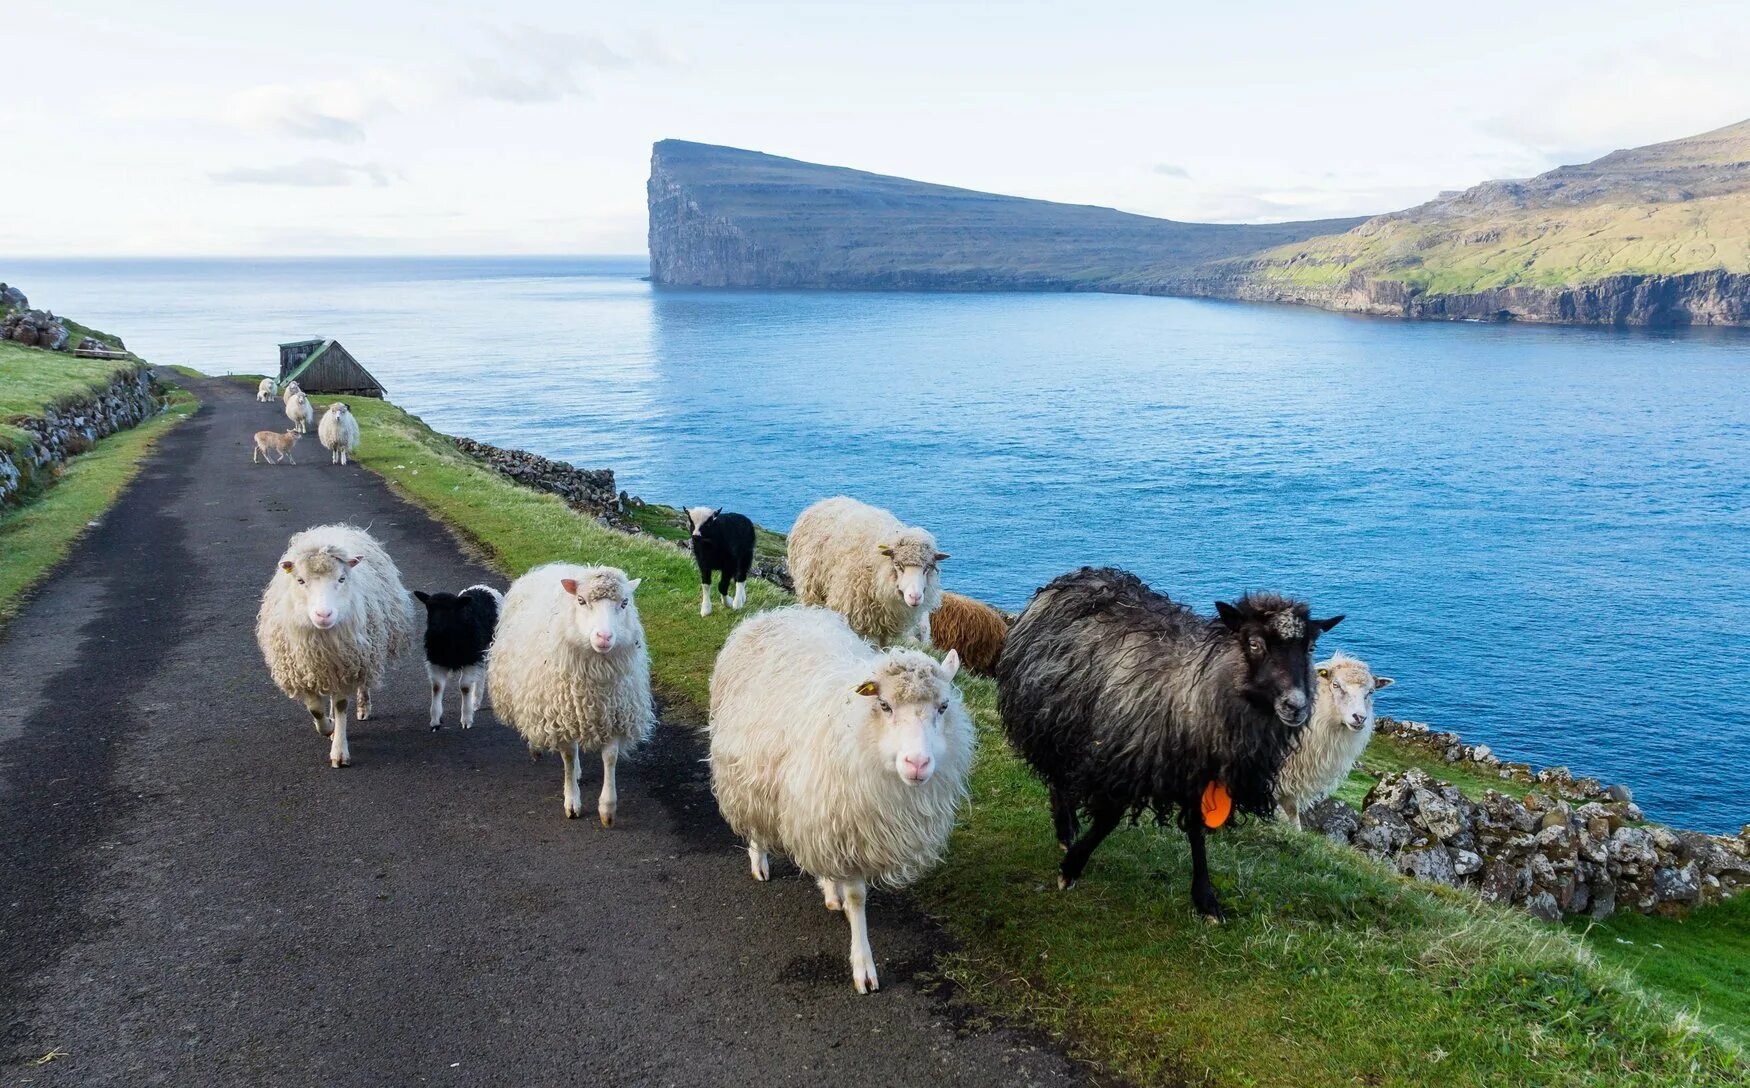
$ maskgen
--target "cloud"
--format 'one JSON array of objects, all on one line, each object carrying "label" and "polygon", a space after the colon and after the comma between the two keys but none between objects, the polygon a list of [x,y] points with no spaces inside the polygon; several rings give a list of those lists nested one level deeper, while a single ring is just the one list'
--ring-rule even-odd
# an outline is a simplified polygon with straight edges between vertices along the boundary
[{"label": "cloud", "polygon": [[329,158],[311,157],[293,163],[262,167],[243,167],[211,172],[208,177],[216,183],[230,185],[271,185],[314,188],[343,187],[359,184],[386,186],[393,180],[391,173],[379,165],[372,163],[355,164]]},{"label": "cloud", "polygon": [[1191,176],[1188,170],[1182,166],[1168,163],[1157,163],[1153,168],[1153,173],[1160,176],[1188,180]]},{"label": "cloud", "polygon": [[681,63],[681,59],[649,34],[641,35],[626,49],[616,48],[597,35],[545,31],[529,26],[495,31],[496,49],[468,60],[456,87],[464,96],[509,103],[545,103],[589,95],[586,77],[593,73],[626,69],[638,66],[663,66]]},{"label": "cloud", "polygon": [[258,133],[341,143],[362,142],[367,122],[430,100],[430,83],[416,75],[385,70],[365,70],[345,77],[300,84],[266,84],[249,88],[235,95],[224,109],[226,117],[237,126]]}]

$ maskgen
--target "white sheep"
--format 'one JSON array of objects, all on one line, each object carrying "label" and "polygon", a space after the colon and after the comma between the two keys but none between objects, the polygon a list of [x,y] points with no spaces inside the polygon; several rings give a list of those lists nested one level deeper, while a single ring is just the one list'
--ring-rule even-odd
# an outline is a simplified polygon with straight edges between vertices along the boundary
[{"label": "white sheep", "polygon": [[265,377],[259,382],[256,400],[263,404],[276,396],[276,384],[274,379],[270,377]]},{"label": "white sheep", "polygon": [[335,524],[314,527],[292,536],[264,593],[258,615],[256,637],[273,680],[285,694],[304,703],[320,735],[331,736],[330,764],[337,769],[351,763],[347,737],[348,696],[357,693],[357,717],[361,722],[370,716],[369,691],[381,680],[389,660],[404,651],[415,637],[417,620],[413,599],[404,587],[396,566],[375,538],[354,526]]},{"label": "white sheep", "polygon": [[356,418],[346,403],[337,401],[331,404],[324,413],[318,427],[318,434],[321,444],[331,452],[331,463],[345,465],[349,463],[350,455],[357,449],[359,442],[359,429]]},{"label": "white sheep", "polygon": [[1284,763],[1278,781],[1278,804],[1293,827],[1299,828],[1302,813],[1340,787],[1370,741],[1375,725],[1373,693],[1394,683],[1391,677],[1374,677],[1366,663],[1337,651],[1330,660],[1316,665],[1316,695],[1313,713],[1301,733],[1298,747]]},{"label": "white sheep", "polygon": [[296,431],[301,434],[306,433],[309,424],[314,422],[314,410],[308,398],[300,392],[285,399],[284,412]]},{"label": "white sheep", "polygon": [[617,811],[617,759],[648,738],[654,723],[648,652],[633,594],[640,582],[617,568],[556,563],[534,568],[513,583],[505,597],[488,660],[487,674],[497,717],[521,733],[533,754],[543,750],[559,750],[564,761],[564,809],[568,819],[582,815],[579,761],[584,750],[601,752],[604,778],[597,811],[603,827],[613,827]]},{"label": "white sheep", "polygon": [[279,395],[282,400],[288,400],[295,396],[304,394],[297,380],[290,380],[284,386],[280,387]]},{"label": "white sheep", "polygon": [[879,645],[889,645],[917,627],[920,620],[939,605],[941,596],[939,563],[950,557],[937,549],[935,538],[923,528],[906,526],[890,512],[841,495],[814,503],[797,518],[788,540],[789,566],[800,602],[824,606],[844,615],[853,630]]},{"label": "white sheep", "polygon": [[850,961],[853,984],[861,994],[880,988],[865,915],[868,885],[899,887],[914,881],[938,861],[951,831],[973,756],[974,729],[953,681],[959,658],[952,650],[939,664],[921,650],[877,650],[858,636],[839,613],[805,605],[757,614],[734,628],[718,657],[711,680],[710,759],[714,792],[731,829],[744,838],[754,879],[769,879],[769,851],[781,852],[816,879],[828,909],[844,909],[851,929]]}]

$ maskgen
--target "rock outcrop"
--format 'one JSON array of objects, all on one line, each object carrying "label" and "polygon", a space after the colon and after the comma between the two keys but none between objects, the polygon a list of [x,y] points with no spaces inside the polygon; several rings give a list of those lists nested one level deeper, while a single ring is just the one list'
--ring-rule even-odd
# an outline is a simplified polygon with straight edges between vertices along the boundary
[{"label": "rock outcrop", "polygon": [[557,495],[573,509],[596,518],[604,524],[623,529],[629,528],[615,485],[614,472],[608,469],[586,470],[522,450],[505,449],[464,437],[452,439],[461,451],[484,462],[497,472],[527,487]]},{"label": "rock outcrop", "polygon": [[24,346],[56,351],[67,350],[70,338],[70,332],[63,322],[50,311],[25,309],[11,312],[0,318],[0,339],[12,341]]}]

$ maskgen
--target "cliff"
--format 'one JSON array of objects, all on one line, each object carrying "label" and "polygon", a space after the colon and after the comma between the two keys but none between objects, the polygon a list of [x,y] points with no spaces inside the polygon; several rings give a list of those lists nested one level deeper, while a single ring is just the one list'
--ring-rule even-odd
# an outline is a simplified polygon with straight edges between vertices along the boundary
[{"label": "cliff", "polygon": [[720,287],[948,290],[1101,290],[1128,278],[1158,282],[1202,265],[1349,228],[1360,219],[1253,225],[1179,223],[1090,206],[1068,205],[971,191],[706,144],[669,140],[655,144],[649,188],[651,279],[658,284]]},{"label": "cliff", "polygon": [[658,284],[723,287],[944,290],[1091,290],[1309,304],[1333,309],[1414,318],[1624,325],[1750,325],[1750,120],[1701,135],[1624,151],[1527,179],[1487,182],[1407,210],[1369,218],[1252,225],[1182,223],[1096,208],[989,194],[679,140],[655,144],[649,188],[651,273]]}]

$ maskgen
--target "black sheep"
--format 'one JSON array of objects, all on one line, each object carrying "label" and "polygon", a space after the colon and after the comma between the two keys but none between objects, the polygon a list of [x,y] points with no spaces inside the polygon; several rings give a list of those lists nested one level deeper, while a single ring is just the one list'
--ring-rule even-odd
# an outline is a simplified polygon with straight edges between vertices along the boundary
[{"label": "black sheep", "polygon": [[702,586],[700,616],[708,616],[713,611],[710,593],[713,574],[719,575],[719,592],[726,607],[736,611],[745,605],[745,584],[752,567],[755,545],[755,527],[749,518],[737,513],[724,513],[721,508],[695,507],[684,510],[691,533],[691,546],[700,574]]},{"label": "black sheep", "polygon": [[460,719],[463,729],[471,728],[474,714],[483,700],[485,685],[485,658],[492,641],[503,600],[501,592],[486,585],[474,585],[457,594],[416,591],[414,595],[428,610],[424,643],[427,669],[431,682],[430,728],[435,731],[441,727],[444,691],[449,680],[458,680],[461,700]]},{"label": "black sheep", "polygon": [[[1313,706],[1312,648],[1318,635],[1343,619],[1310,620],[1307,604],[1271,593],[1250,593],[1235,604],[1217,603],[1218,619],[1204,619],[1122,570],[1085,568],[1058,578],[1038,592],[1012,628],[997,667],[1000,711],[1011,742],[1049,787],[1056,834],[1066,852],[1060,870],[1060,887],[1073,887],[1095,847],[1125,818],[1151,811],[1159,823],[1174,815],[1190,840],[1194,869],[1191,898],[1199,912],[1219,922],[1223,914],[1206,866],[1203,804],[1206,790],[1219,810],[1221,788],[1240,812],[1268,818],[1275,811],[1276,778]],[[1081,835],[1078,814],[1085,811],[1091,824]]]}]

